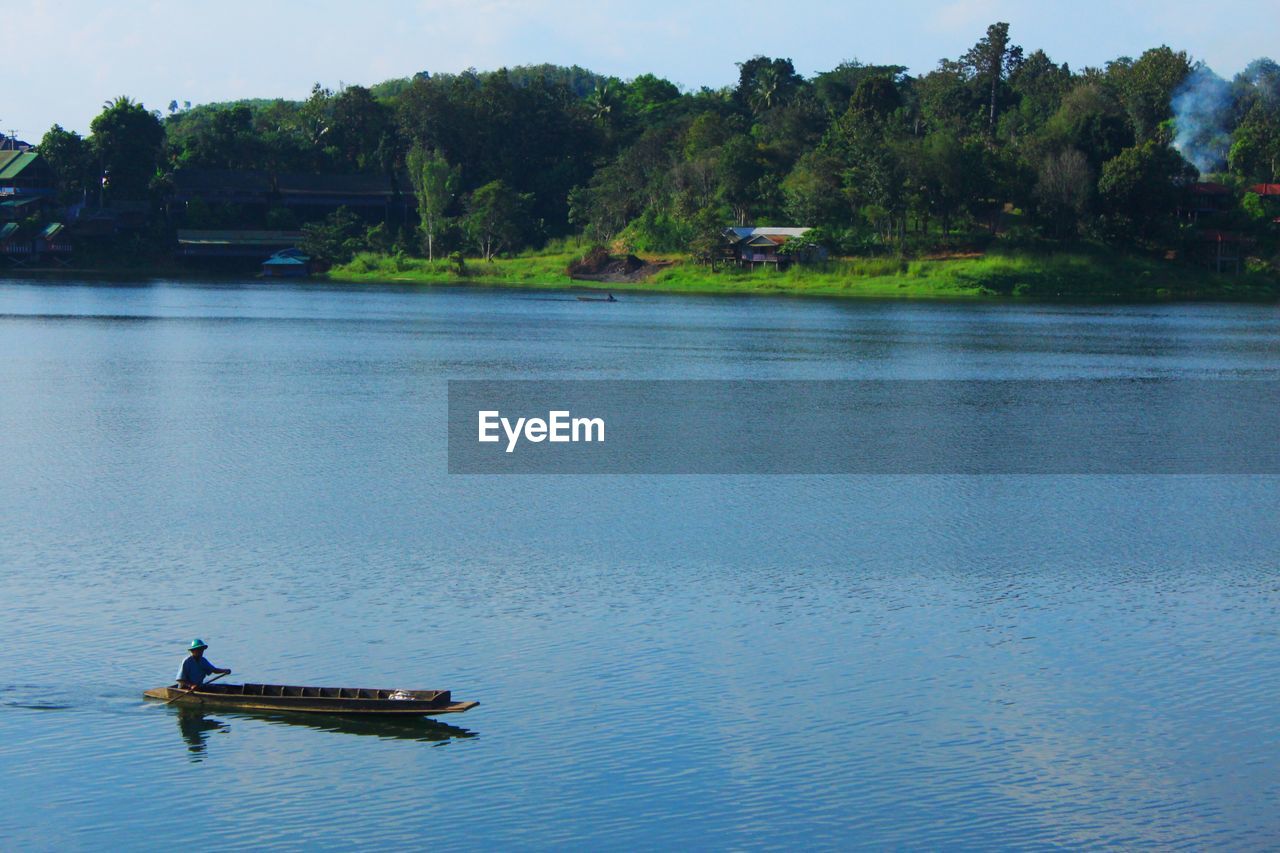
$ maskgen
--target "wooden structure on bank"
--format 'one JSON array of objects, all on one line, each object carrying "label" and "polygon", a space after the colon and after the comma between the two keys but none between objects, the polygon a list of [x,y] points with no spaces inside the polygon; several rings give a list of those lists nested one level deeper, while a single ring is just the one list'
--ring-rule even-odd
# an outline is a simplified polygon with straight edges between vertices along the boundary
[{"label": "wooden structure on bank", "polygon": [[768,267],[781,270],[793,263],[802,263],[826,259],[827,253],[823,247],[809,244],[803,252],[788,252],[783,250],[788,243],[801,238],[812,229],[805,227],[768,227],[741,226],[725,228],[723,232],[725,243],[722,257],[712,259],[712,264],[721,261],[747,268]]},{"label": "wooden structure on bank", "polygon": [[181,229],[177,231],[178,255],[184,258],[232,258],[261,260],[281,251],[295,248],[304,235],[299,231],[239,230],[211,230]]},{"label": "wooden structure on bank", "polygon": [[265,684],[228,684],[208,683],[191,692],[172,685],[144,691],[144,697],[184,706],[281,712],[398,716],[421,716],[464,712],[478,705],[476,701],[454,702],[449,690],[403,690],[300,686]]},{"label": "wooden structure on bank", "polygon": [[305,277],[310,274],[310,258],[298,249],[294,248],[288,248],[275,253],[261,264],[261,275],[266,278],[288,278]]},{"label": "wooden structure on bank", "polygon": [[173,201],[179,210],[185,210],[190,203],[198,200],[210,206],[235,206],[251,221],[264,221],[268,211],[276,207],[292,211],[300,222],[317,220],[343,206],[369,221],[404,220],[417,204],[405,176],[398,181],[385,174],[312,174],[247,170],[184,168],[173,173]]},{"label": "wooden structure on bank", "polygon": [[57,266],[66,266],[69,262],[72,246],[65,227],[62,223],[51,223],[43,228],[39,233],[32,236],[29,231],[25,232],[16,222],[0,224],[0,257],[14,266],[29,266],[35,264],[51,264]]},{"label": "wooden structure on bank", "polygon": [[1231,232],[1207,228],[1196,235],[1200,251],[1197,253],[1209,269],[1219,273],[1229,271],[1235,274],[1240,274],[1245,248],[1254,241],[1242,235]]},{"label": "wooden structure on bank", "polygon": [[0,222],[12,222],[46,215],[53,206],[56,194],[52,172],[44,159],[37,152],[26,150],[0,150]]},{"label": "wooden structure on bank", "polygon": [[1187,186],[1182,200],[1177,211],[1180,218],[1192,224],[1197,223],[1203,217],[1212,217],[1230,210],[1234,197],[1231,189],[1221,183],[1198,181]]}]

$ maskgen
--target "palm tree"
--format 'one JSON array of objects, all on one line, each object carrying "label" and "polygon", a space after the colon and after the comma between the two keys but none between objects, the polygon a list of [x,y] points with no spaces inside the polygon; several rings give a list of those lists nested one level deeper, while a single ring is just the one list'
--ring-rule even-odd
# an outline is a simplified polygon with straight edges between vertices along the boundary
[{"label": "palm tree", "polygon": [[764,66],[755,74],[754,85],[750,98],[750,104],[757,113],[766,111],[772,107],[778,94],[781,79],[777,69],[771,66]]},{"label": "palm tree", "polygon": [[598,81],[592,93],[588,95],[585,101],[593,119],[599,121],[603,121],[612,113],[616,99],[615,94],[608,80]]}]

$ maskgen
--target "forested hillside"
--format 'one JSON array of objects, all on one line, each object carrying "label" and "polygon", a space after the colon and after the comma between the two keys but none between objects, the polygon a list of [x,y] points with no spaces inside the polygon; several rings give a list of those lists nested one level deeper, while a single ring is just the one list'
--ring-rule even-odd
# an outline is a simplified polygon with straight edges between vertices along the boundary
[{"label": "forested hillside", "polygon": [[[149,198],[160,212],[175,170],[192,169],[384,174],[416,202],[420,216],[403,222],[359,223],[330,217],[329,227],[344,229],[338,255],[368,248],[412,254],[502,254],[571,234],[640,251],[700,253],[727,224],[807,225],[836,255],[885,254],[994,234],[1013,240],[1091,241],[1147,250],[1174,245],[1197,218],[1189,189],[1198,176],[1212,176],[1230,197],[1218,207],[1214,226],[1251,234],[1262,257],[1273,251],[1274,199],[1254,186],[1276,183],[1280,166],[1280,65],[1261,58],[1227,81],[1182,52],[1162,45],[1094,68],[1072,68],[1061,58],[1017,45],[1007,24],[997,22],[968,49],[915,77],[902,66],[847,63],[806,79],[788,58],[744,58],[735,87],[686,91],[652,73],[626,81],[575,68],[541,66],[455,74],[431,74],[332,91],[317,86],[305,101],[263,100],[150,110],[123,97],[95,118],[87,140],[54,126],[39,145],[65,197]],[[238,210],[214,207],[200,212],[207,226],[236,227]]]}]

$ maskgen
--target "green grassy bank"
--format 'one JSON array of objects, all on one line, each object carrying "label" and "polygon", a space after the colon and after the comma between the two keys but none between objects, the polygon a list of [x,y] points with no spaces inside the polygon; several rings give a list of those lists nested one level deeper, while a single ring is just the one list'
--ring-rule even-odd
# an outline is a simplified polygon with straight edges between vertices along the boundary
[{"label": "green grassy bank", "polygon": [[468,259],[461,271],[446,261],[427,262],[421,259],[365,253],[327,273],[331,279],[345,281],[555,288],[579,287],[621,292],[630,290],[699,293],[810,295],[828,297],[971,299],[999,298],[1181,300],[1197,299],[1264,300],[1280,296],[1280,279],[1260,272],[1221,276],[1194,266],[1096,250],[1073,252],[992,251],[980,256],[943,259],[841,259],[806,267],[794,267],[782,273],[769,270],[742,271],[735,269],[715,271],[679,258],[647,258],[671,263],[643,281],[618,283],[571,280],[565,270],[577,254],[560,251],[528,253],[489,262]]}]

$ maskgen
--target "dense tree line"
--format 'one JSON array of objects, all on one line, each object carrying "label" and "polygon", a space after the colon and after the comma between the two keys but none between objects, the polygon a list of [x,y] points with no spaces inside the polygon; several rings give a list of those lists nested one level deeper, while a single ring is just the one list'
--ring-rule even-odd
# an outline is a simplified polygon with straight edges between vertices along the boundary
[{"label": "dense tree line", "polygon": [[[996,23],[968,50],[918,77],[902,66],[849,63],[805,79],[788,58],[754,57],[741,62],[736,86],[687,92],[652,74],[625,81],[576,68],[549,66],[429,75],[331,91],[317,86],[305,101],[262,100],[181,108],[174,102],[165,116],[124,98],[109,103],[84,139],[55,125],[39,145],[58,177],[63,197],[162,198],[172,171],[183,167],[384,174],[417,200],[422,228],[379,235],[377,246],[439,256],[462,248],[488,256],[575,232],[642,250],[705,250],[725,223],[813,225],[838,252],[878,251],[984,231],[1011,230],[1050,239],[1089,237],[1153,246],[1174,239],[1180,196],[1199,171],[1239,187],[1226,218],[1243,227],[1273,216],[1244,186],[1280,180],[1280,65],[1262,58],[1226,82],[1182,52],[1163,46],[1095,68],[1076,69],[1014,43],[1007,23]],[[329,224],[356,233],[350,219]]]}]

